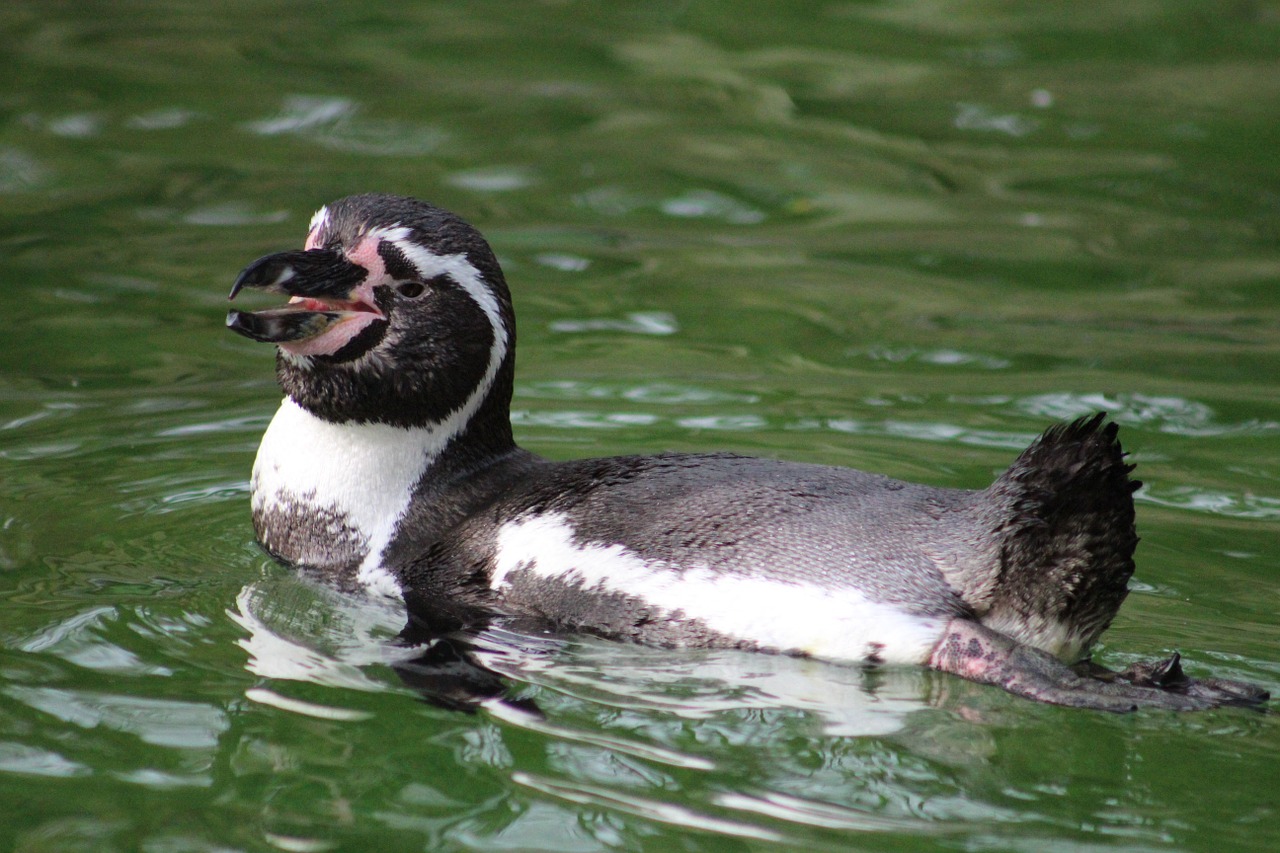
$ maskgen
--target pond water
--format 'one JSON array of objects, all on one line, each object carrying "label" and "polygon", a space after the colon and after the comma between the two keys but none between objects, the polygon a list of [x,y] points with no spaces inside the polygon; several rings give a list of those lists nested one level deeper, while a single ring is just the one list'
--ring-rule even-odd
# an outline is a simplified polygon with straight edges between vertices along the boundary
[{"label": "pond water", "polygon": [[553,458],[633,452],[723,449],[862,468],[945,486],[980,488],[1050,422],[1106,408],[1140,468],[1138,570],[1132,594],[1096,656],[1112,667],[1181,649],[1191,674],[1244,678],[1280,691],[1280,160],[1280,7],[1276,3],[680,2],[60,3],[8,0],[0,17],[0,272],[10,298],[0,383],[0,847],[22,851],[633,850],[1273,850],[1280,846],[1280,727],[1273,712],[1109,715],[1047,707],[921,669],[861,669],[758,654],[656,651],[583,638],[548,645],[496,633],[491,657],[542,718],[502,705],[468,715],[424,704],[393,672],[397,608],[316,586],[275,565],[252,542],[246,481],[259,436],[278,402],[269,350],[224,331],[225,296],[238,269],[260,254],[300,245],[309,215],[324,202],[360,190],[418,195],[461,213],[490,237],[511,281],[522,332],[515,420],[520,443]]}]

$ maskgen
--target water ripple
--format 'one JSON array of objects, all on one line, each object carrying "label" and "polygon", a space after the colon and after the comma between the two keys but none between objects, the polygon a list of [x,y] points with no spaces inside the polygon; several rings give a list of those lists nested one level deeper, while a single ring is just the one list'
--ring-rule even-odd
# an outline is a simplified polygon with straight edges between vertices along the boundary
[{"label": "water ripple", "polygon": [[709,416],[684,417],[675,419],[676,425],[686,429],[699,430],[728,431],[755,431],[760,430],[766,426],[767,422],[763,417],[755,415],[711,415]]},{"label": "water ripple", "polygon": [[625,319],[596,318],[581,320],[562,320],[550,322],[549,327],[554,332],[571,333],[601,331],[612,331],[635,334],[664,336],[677,333],[680,329],[676,318],[670,312],[633,312],[626,315]]},{"label": "water ripple", "polygon": [[584,271],[590,267],[591,263],[590,259],[572,254],[547,252],[535,255],[535,261],[544,266],[566,272],[579,272]]},{"label": "water ripple", "polygon": [[983,105],[971,103],[958,103],[956,107],[956,115],[952,122],[956,128],[962,130],[973,130],[985,132],[995,132],[1014,137],[1023,137],[1031,134],[1042,125],[1038,120],[1025,117],[1015,113],[1001,113]]},{"label": "water ripple", "polygon": [[155,435],[159,437],[180,437],[210,433],[221,433],[225,432],[238,433],[244,432],[253,433],[259,433],[265,429],[270,421],[272,415],[252,415],[190,424],[186,424],[157,431]]},{"label": "water ripple", "polygon": [[600,748],[612,753],[625,754],[636,758],[691,770],[713,770],[716,765],[705,759],[672,750],[611,735],[594,733],[568,726],[554,724],[536,715],[527,713],[504,702],[493,702],[486,705],[490,715],[505,722],[533,732],[548,736],[561,743],[578,743]]},{"label": "water ripple", "polygon": [[157,746],[187,749],[211,749],[217,745],[218,736],[228,728],[229,722],[224,712],[214,706],[193,702],[159,699],[39,686],[12,685],[2,689],[4,693],[35,709],[67,722],[86,728],[100,726],[134,735],[144,742]]},{"label": "water ripple", "polygon": [[8,449],[0,450],[0,458],[16,461],[32,461],[42,459],[49,459],[76,455],[84,445],[77,441],[67,441],[65,442],[58,442],[34,444]]},{"label": "water ripple", "polygon": [[785,836],[765,828],[703,814],[689,807],[624,793],[607,787],[552,779],[522,771],[515,771],[511,778],[516,783],[569,802],[617,811],[652,820],[656,822],[704,832],[709,832],[732,837],[775,842],[786,841]]},{"label": "water ripple", "polygon": [[126,120],[125,126],[131,129],[145,131],[154,131],[175,129],[189,124],[201,115],[196,111],[177,107],[172,107],[133,115]]},{"label": "water ripple", "polygon": [[33,157],[18,149],[9,147],[0,147],[0,193],[11,193],[35,189],[46,180],[48,171]]},{"label": "water ripple", "polygon": [[938,422],[912,422],[889,420],[875,422],[857,419],[837,418],[823,421],[818,423],[833,431],[858,435],[884,436],[934,442],[953,443],[1005,449],[1022,450],[1036,438],[1035,434],[989,430],[977,430],[957,425]]},{"label": "water ripple", "polygon": [[1233,494],[1191,486],[1176,486],[1168,488],[1156,489],[1145,487],[1135,494],[1135,500],[1175,509],[1213,514],[1231,518],[1252,519],[1280,519],[1280,498],[1249,494]]},{"label": "water ripple", "polygon": [[499,167],[493,167],[455,172],[445,177],[445,181],[454,186],[478,192],[508,192],[526,188],[535,182],[533,175],[526,169],[518,167]]},{"label": "water ripple", "polygon": [[287,221],[290,215],[288,210],[280,209],[258,212],[250,202],[232,200],[193,209],[182,215],[181,219],[188,224],[219,227],[230,226],[261,225],[280,223]]},{"label": "water ripple", "polygon": [[163,666],[144,663],[134,652],[101,638],[100,633],[107,622],[119,620],[119,611],[114,607],[105,605],[82,612],[39,631],[29,638],[16,643],[16,648],[28,653],[48,653],[81,667],[99,671],[133,675],[170,676],[173,671]]},{"label": "water ripple", "polygon": [[116,778],[129,783],[159,790],[168,790],[193,787],[210,787],[213,783],[212,777],[207,774],[178,774],[166,772],[150,768],[141,768],[131,771],[117,772],[112,775]]},{"label": "water ripple", "polygon": [[[576,410],[538,411],[514,410],[511,417],[516,425],[555,428],[611,429],[668,423],[686,429],[751,432],[784,431],[827,431],[849,434],[1022,450],[1038,436],[1039,432],[981,429],[943,421],[911,421],[899,418],[806,417],[783,420],[759,414],[726,412],[707,415],[670,416],[653,412],[607,412]],[[1119,424],[1196,438],[1280,433],[1280,423],[1256,418],[1234,423],[1219,422],[1211,406],[1179,397],[1159,397],[1136,394],[1119,395],[1056,393],[1017,398],[1004,395],[946,397],[949,403],[983,407],[1014,408],[1038,418],[1062,422],[1104,411]],[[517,390],[517,397],[572,400],[624,400],[642,403],[758,403],[756,395],[700,391],[693,387],[656,385],[621,388],[569,380],[525,384]],[[919,397],[894,398],[881,396],[859,400],[863,406],[893,407],[903,403],[917,406],[928,401]]]},{"label": "water ripple", "polygon": [[877,832],[909,830],[919,832],[922,826],[916,817],[897,817],[853,809],[774,792],[765,792],[755,796],[736,792],[716,794],[713,801],[722,807],[815,827],[864,832]]},{"label": "water ripple", "polygon": [[661,382],[638,385],[617,386],[574,380],[549,380],[518,384],[514,396],[539,399],[574,400],[625,400],[633,402],[666,405],[678,405],[724,403],[755,403],[759,401],[758,395]]},{"label": "water ripple", "polygon": [[869,347],[847,350],[846,354],[853,357],[864,357],[871,360],[897,364],[913,362],[949,367],[955,366],[974,367],[989,370],[1000,370],[1009,368],[1012,363],[1004,358],[949,349],[930,350],[911,347],[892,347],[880,345],[867,346]]},{"label": "water ripple", "polygon": [[101,133],[104,123],[102,116],[92,113],[76,113],[46,120],[45,127],[51,133],[57,136],[73,139],[85,139],[97,136]]},{"label": "water ripple", "polygon": [[[924,672],[903,668],[879,673],[873,688],[862,669],[810,660],[732,651],[689,650],[677,652],[578,639],[565,651],[552,654],[544,650],[526,651],[498,631],[491,631],[498,653],[485,657],[486,666],[518,681],[546,686],[560,696],[573,697],[573,704],[608,709],[614,726],[623,721],[616,711],[628,710],[646,718],[656,714],[675,727],[669,733],[656,723],[644,729],[649,739],[679,741],[680,720],[695,720],[723,732],[736,725],[750,730],[753,736],[762,736],[761,730],[789,718],[797,710],[812,714],[821,721],[824,734],[837,737],[883,736],[901,730],[909,715],[923,709]],[[701,760],[689,755],[682,762]],[[559,708],[567,716],[572,708]],[[666,763],[681,764],[668,757]]]},{"label": "water ripple", "polygon": [[723,194],[709,190],[690,190],[682,195],[664,200],[660,205],[661,211],[670,216],[682,218],[698,218],[717,219],[734,224],[758,224],[766,219],[764,212]]},{"label": "water ripple", "polygon": [[336,151],[373,156],[420,156],[436,150],[447,138],[447,134],[433,127],[399,121],[357,118],[360,108],[354,100],[342,97],[291,96],[285,99],[280,111],[275,116],[246,123],[244,127],[251,132],[263,136],[296,135]]},{"label": "water ripple", "polygon": [[270,136],[285,134],[295,134],[331,124],[355,114],[356,104],[348,98],[333,97],[291,96],[286,98],[280,112],[272,117],[246,123],[246,128],[259,135]]},{"label": "water ripple", "polygon": [[1197,437],[1268,434],[1280,431],[1280,423],[1255,419],[1233,424],[1217,423],[1214,410],[1205,403],[1174,396],[1157,396],[1134,393],[1110,395],[1100,393],[1078,394],[1062,392],[1025,397],[1016,402],[1017,408],[1029,414],[1061,420],[1068,420],[1105,410],[1110,418],[1121,424],[1140,425],[1166,433]]},{"label": "water ripple", "polygon": [[[245,668],[264,678],[306,682],[367,692],[385,691],[386,686],[366,675],[362,668],[370,664],[387,664],[397,656],[412,657],[413,650],[389,644],[404,626],[403,606],[396,602],[356,595],[345,595],[334,589],[311,584],[300,578],[282,578],[279,583],[261,582],[244,586],[236,599],[236,609],[227,611],[229,618],[248,633],[236,642],[250,655]],[[272,698],[262,693],[256,701]]]},{"label": "water ripple", "polygon": [[91,768],[65,758],[59,754],[24,744],[12,742],[0,742],[0,772],[56,777],[87,776],[92,774]]},{"label": "water ripple", "polygon": [[602,413],[579,411],[533,412],[521,410],[512,410],[510,419],[514,425],[575,429],[613,429],[638,426],[651,426],[656,424],[662,419],[657,415],[641,413]]},{"label": "water ripple", "polygon": [[328,706],[287,697],[266,688],[252,688],[244,692],[246,697],[253,701],[289,712],[320,719],[343,722],[362,721],[374,716],[371,712]]}]

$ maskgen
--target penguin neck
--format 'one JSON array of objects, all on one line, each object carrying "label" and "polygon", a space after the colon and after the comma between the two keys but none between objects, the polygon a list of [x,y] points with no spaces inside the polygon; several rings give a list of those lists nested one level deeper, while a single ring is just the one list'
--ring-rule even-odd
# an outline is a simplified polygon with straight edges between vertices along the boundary
[{"label": "penguin neck", "polygon": [[384,556],[416,496],[436,480],[446,481],[515,450],[504,404],[487,400],[465,421],[448,418],[441,422],[415,426],[328,421],[286,397],[264,435],[254,465],[251,487],[254,524],[259,538],[270,553],[288,563],[313,568],[394,596],[400,593],[398,581],[384,569]]}]

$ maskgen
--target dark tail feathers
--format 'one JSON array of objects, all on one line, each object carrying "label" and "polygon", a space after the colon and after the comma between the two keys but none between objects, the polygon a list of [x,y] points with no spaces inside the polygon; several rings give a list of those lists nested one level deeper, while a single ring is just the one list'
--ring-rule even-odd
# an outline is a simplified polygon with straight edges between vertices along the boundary
[{"label": "dark tail feathers", "polygon": [[999,543],[1000,569],[992,611],[1003,621],[1026,624],[1055,623],[1068,626],[1084,650],[1107,628],[1127,594],[1127,583],[1134,570],[1133,556],[1138,539],[1134,526],[1133,492],[1142,485],[1128,476],[1134,466],[1125,463],[1115,423],[1105,423],[1105,412],[1053,427],[1041,435],[987,491],[987,496],[1001,507],[1000,516],[1006,520],[995,533]]}]

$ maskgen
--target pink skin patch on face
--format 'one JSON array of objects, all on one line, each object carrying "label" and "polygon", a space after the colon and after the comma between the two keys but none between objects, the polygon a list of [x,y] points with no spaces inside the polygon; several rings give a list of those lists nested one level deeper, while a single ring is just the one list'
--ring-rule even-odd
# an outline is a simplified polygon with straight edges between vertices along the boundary
[{"label": "pink skin patch on face", "polygon": [[365,281],[380,281],[386,278],[387,273],[384,261],[378,251],[378,247],[381,241],[379,237],[365,236],[353,247],[345,252],[350,261],[369,270],[369,275]]},{"label": "pink skin patch on face", "polygon": [[[279,343],[280,347],[293,355],[302,356],[327,355],[338,352],[374,321],[384,320],[385,316],[377,307],[373,292],[374,285],[387,279],[385,264],[377,250],[379,238],[363,237],[346,255],[350,261],[368,270],[364,280],[350,292],[349,299],[331,305],[320,300],[294,297],[291,303],[308,302],[307,310],[343,310],[347,315],[320,334],[304,340]],[[320,249],[317,229],[308,234],[305,250]],[[350,305],[360,305],[358,310],[345,310]]]}]

